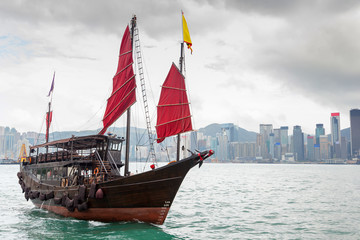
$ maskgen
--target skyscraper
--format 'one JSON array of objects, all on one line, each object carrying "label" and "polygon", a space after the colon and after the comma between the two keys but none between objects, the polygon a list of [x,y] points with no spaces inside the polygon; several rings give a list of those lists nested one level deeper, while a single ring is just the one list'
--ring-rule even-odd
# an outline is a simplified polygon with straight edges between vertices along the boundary
[{"label": "skyscraper", "polygon": [[288,126],[281,126],[280,129],[280,136],[281,150],[282,154],[284,154],[288,152]]},{"label": "skyscraper", "polygon": [[195,149],[199,149],[198,144],[197,131],[194,131],[190,133],[190,150],[194,151]]},{"label": "skyscraper", "polygon": [[216,134],[218,139],[219,146],[217,156],[219,161],[224,162],[230,161],[229,156],[229,141],[226,130],[225,132],[224,130],[223,132],[219,133]]},{"label": "skyscraper", "polygon": [[326,135],[321,135],[319,136],[320,150],[320,158],[321,160],[325,160],[329,159],[330,148],[330,144],[328,140],[328,136]]},{"label": "skyscraper", "polygon": [[226,132],[226,134],[228,137],[228,141],[231,142],[237,142],[238,140],[238,136],[239,136],[237,128],[233,123],[227,123],[219,125],[221,126],[221,130]]},{"label": "skyscraper", "polygon": [[294,126],[293,131],[293,143],[295,159],[298,161],[303,161],[304,159],[304,138],[303,133],[301,129],[301,126]]},{"label": "skyscraper", "polygon": [[271,156],[272,159],[274,156],[274,152],[275,138],[274,133],[270,133],[269,136],[269,152]]},{"label": "skyscraper", "polygon": [[320,144],[320,142],[319,138],[321,135],[325,135],[325,129],[323,128],[323,124],[316,124],[315,135],[316,144]]},{"label": "skyscraper", "polygon": [[315,152],[314,145],[314,137],[312,136],[307,136],[307,159],[310,161],[314,161],[315,159],[315,154],[314,150]]},{"label": "skyscraper", "polygon": [[269,141],[270,133],[272,133],[273,126],[271,125],[273,124],[260,124],[261,145],[261,156],[266,159],[270,157],[269,154],[269,150],[270,150],[269,146],[270,142]]},{"label": "skyscraper", "polygon": [[331,125],[331,143],[334,148],[336,144],[340,144],[341,140],[340,125],[340,113],[336,112],[338,113],[331,113],[330,121]]},{"label": "skyscraper", "polygon": [[358,157],[360,154],[360,109],[351,109],[350,112],[350,123],[351,143],[351,153],[352,157]]},{"label": "skyscraper", "polygon": [[281,132],[279,128],[277,129],[273,129],[274,137],[274,142],[276,143],[280,143],[281,142],[280,138],[281,139],[280,135],[281,137]]}]

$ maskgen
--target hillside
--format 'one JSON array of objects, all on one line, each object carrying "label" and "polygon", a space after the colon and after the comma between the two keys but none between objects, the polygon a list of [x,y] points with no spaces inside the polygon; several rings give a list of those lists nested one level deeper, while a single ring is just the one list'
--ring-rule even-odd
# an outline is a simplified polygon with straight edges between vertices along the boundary
[{"label": "hillside", "polygon": [[[258,133],[254,132],[248,131],[242,128],[235,125],[234,125],[238,136],[239,142],[256,142],[256,134]],[[200,128],[199,131],[200,132],[207,136],[216,137],[217,132],[218,133],[221,133],[221,124],[213,123],[215,124],[211,124],[203,128]]]}]

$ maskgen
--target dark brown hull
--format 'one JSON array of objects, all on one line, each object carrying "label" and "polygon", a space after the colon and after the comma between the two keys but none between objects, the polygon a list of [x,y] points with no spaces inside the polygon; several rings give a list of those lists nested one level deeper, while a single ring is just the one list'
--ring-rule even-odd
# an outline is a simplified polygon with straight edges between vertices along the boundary
[{"label": "dark brown hull", "polygon": [[[47,185],[40,182],[28,173],[26,166],[21,166],[21,170],[22,180],[25,186],[25,192],[39,192],[43,194],[54,192],[54,197],[43,201],[39,197],[30,199],[36,206],[66,217],[72,217],[85,220],[93,220],[106,222],[121,221],[139,221],[157,224],[163,224],[173,201],[180,186],[183,180],[190,169],[202,161],[198,155],[194,155],[190,157],[147,172],[110,181],[103,182],[96,185],[96,190],[102,189],[103,194],[102,198],[90,197],[90,185],[86,185],[86,201],[87,210],[79,211],[76,207],[70,208],[60,203],[55,204],[55,200],[67,195],[69,200],[74,199],[79,195],[79,186],[63,187]],[[202,157],[207,157],[207,154]]]},{"label": "dark brown hull", "polygon": [[84,212],[79,212],[76,208],[73,213],[69,211],[66,207],[51,205],[47,205],[35,204],[35,206],[45,209],[65,217],[71,217],[82,220],[92,220],[104,222],[109,222],[132,221],[138,221],[152,223],[161,225],[165,220],[167,215],[170,208],[169,207],[141,208],[91,208]]}]

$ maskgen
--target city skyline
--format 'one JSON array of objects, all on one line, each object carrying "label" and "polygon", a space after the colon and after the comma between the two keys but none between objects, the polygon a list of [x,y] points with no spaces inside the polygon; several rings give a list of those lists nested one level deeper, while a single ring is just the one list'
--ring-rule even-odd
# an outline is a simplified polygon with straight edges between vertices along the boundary
[{"label": "city skyline", "polygon": [[[194,129],[195,132],[201,129],[203,129],[213,124],[228,125],[228,124],[235,125],[249,132],[258,133],[262,132],[261,131],[261,127],[259,128],[259,126],[267,126],[271,126],[271,130],[270,131],[280,130],[288,132],[288,130],[292,127],[298,126],[302,127],[303,126],[299,125],[275,126],[279,128],[274,128],[274,125],[275,124],[269,123],[262,123],[258,124],[258,128],[260,130],[256,131],[254,131],[250,130],[244,126],[240,126],[236,125],[236,123],[225,122],[223,123],[210,123],[209,125],[202,127],[198,129]],[[323,127],[325,125],[322,123],[316,123],[312,132],[307,132],[303,131],[305,134],[316,137],[317,129],[318,126],[322,126],[322,127],[325,132],[326,130],[325,135],[331,135],[331,129],[330,127],[327,129]],[[19,131],[17,127],[9,124],[7,125],[0,125],[0,127],[6,128],[7,127],[10,129],[14,129],[20,133],[30,133],[44,134],[45,136],[45,129],[41,129],[44,131],[35,131],[29,130],[23,131]],[[80,130],[74,129],[59,131],[50,131],[50,134],[57,132],[75,132],[98,131],[100,128],[96,129],[82,129]],[[108,129],[115,128],[123,128],[123,126],[113,126]],[[141,129],[145,129],[145,127],[130,126],[132,127]],[[346,127],[340,128],[341,131],[346,129],[350,129],[350,125],[349,127]],[[320,135],[324,135],[322,131]],[[359,110],[357,109],[351,109],[354,110]],[[331,125],[330,123],[329,126]]]},{"label": "city skyline", "polygon": [[[5,1],[0,8],[0,21],[2,25],[0,32],[0,85],[0,125],[15,125],[19,131],[39,131],[47,106],[47,96],[54,71],[56,72],[53,102],[55,131],[90,129],[100,128],[105,103],[111,87],[111,80],[115,72],[123,27],[130,19],[133,13],[137,14],[144,60],[146,67],[146,81],[151,82],[152,112],[154,112],[161,85],[172,62],[178,62],[181,33],[181,9],[184,11],[193,43],[193,54],[186,52],[186,82],[189,92],[195,128],[203,127],[213,122],[233,122],[252,131],[257,131],[258,124],[270,122],[275,126],[286,126],[301,125],[304,132],[312,132],[316,122],[324,123],[325,129],[330,129],[328,112],[339,112],[342,116],[341,124],[344,129],[350,126],[349,109],[358,107],[360,87],[358,81],[360,74],[358,58],[360,51],[357,41],[360,31],[356,24],[360,19],[359,13],[360,3],[354,1],[343,4],[333,1],[318,1],[309,5],[306,1],[276,2],[270,4],[263,2],[185,0],[180,2],[146,1],[131,1],[125,5],[116,1],[90,1],[84,6],[84,2],[64,2],[55,8],[47,1],[40,0],[37,5],[27,1]],[[122,126],[121,119],[117,126]]]},{"label": "city skyline", "polygon": [[[327,135],[322,123],[317,123],[316,127],[312,133],[303,133],[301,126],[297,125],[293,126],[293,135],[289,134],[289,126],[282,126],[279,128],[274,128],[272,124],[259,124],[259,133],[253,132],[256,136],[256,140],[248,138],[245,142],[239,131],[242,128],[231,123],[217,124],[222,127],[216,131],[216,136],[212,136],[205,130],[214,124],[208,126],[201,131],[196,131],[186,134],[182,137],[182,141],[185,148],[190,150],[199,149],[210,147],[216,150],[215,157],[221,161],[236,161],[240,158],[251,158],[272,159],[286,161],[318,161],[321,159],[347,159],[352,152],[354,147],[357,148],[358,143],[359,121],[359,109],[352,109],[350,113],[352,117],[351,128],[351,136],[343,135],[340,132],[340,113],[331,113],[330,121],[332,128]],[[38,144],[44,141],[44,134],[32,132],[21,133],[17,132],[15,128],[0,126],[0,156],[6,157],[10,156],[14,157],[21,147],[22,143],[26,145],[26,149],[30,145]],[[72,135],[97,134],[96,129],[86,133],[76,132],[69,132],[65,133],[69,137]],[[64,138],[63,133],[50,133],[52,140]],[[138,146],[135,148],[142,152],[141,156],[146,156],[147,147]],[[170,154],[175,149],[170,140]],[[116,135],[121,136],[125,135],[118,129]],[[136,152],[133,145],[132,155],[136,157]],[[165,156],[163,153],[161,158],[167,158],[169,151]],[[183,151],[184,157],[186,157],[187,152]],[[242,130],[251,133],[245,129]],[[36,139],[40,138],[40,142]]]}]

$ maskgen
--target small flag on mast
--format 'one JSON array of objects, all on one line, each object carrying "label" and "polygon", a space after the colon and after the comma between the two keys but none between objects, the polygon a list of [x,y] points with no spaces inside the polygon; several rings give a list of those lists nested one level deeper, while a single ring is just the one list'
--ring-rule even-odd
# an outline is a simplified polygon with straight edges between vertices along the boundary
[{"label": "small flag on mast", "polygon": [[53,78],[50,90],[47,96],[48,98],[52,92],[54,88],[54,81],[55,77],[55,73],[54,71]]},{"label": "small flag on mast", "polygon": [[187,45],[188,49],[190,49],[191,51],[191,55],[193,51],[191,47],[192,47],[192,43],[189,32],[186,20],[185,19],[183,11],[182,14],[182,18],[183,34],[183,40]]}]

